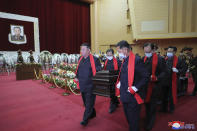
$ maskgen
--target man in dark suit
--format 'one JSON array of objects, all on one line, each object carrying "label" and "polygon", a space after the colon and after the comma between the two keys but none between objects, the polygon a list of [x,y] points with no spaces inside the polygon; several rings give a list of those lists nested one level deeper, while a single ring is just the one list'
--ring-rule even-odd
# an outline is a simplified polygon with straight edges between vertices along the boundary
[{"label": "man in dark suit", "polygon": [[164,79],[165,79],[165,83],[162,84],[165,84],[163,88],[163,93],[164,95],[162,105],[162,112],[167,112],[169,106],[169,112],[172,113],[173,113],[175,108],[175,104],[177,103],[177,89],[179,77],[180,73],[181,75],[186,70],[183,65],[181,60],[177,58],[176,54],[177,48],[172,46],[168,47],[166,60],[166,75]]},{"label": "man in dark suit", "polygon": [[80,91],[82,95],[83,103],[84,101],[85,110],[82,121],[80,124],[84,126],[85,126],[88,124],[88,120],[92,118],[96,117],[96,112],[94,106],[96,97],[97,96],[92,93],[93,89],[92,76],[94,76],[95,75],[97,71],[101,70],[101,65],[99,59],[93,56],[90,52],[90,48],[89,44],[85,43],[81,45],[81,55],[82,55],[79,60],[77,69],[75,81],[79,82]]},{"label": "man in dark suit", "polygon": [[152,128],[154,124],[156,115],[157,102],[158,102],[160,94],[161,83],[165,75],[165,61],[159,56],[154,52],[154,44],[150,43],[145,43],[143,47],[145,55],[142,59],[144,62],[145,67],[147,70],[150,78],[149,83],[146,89],[146,97],[145,101],[146,111],[146,121],[145,130],[150,131]]},{"label": "man in dark suit", "polygon": [[[114,71],[118,71],[118,62],[116,58],[114,56],[114,50],[112,49],[108,49],[106,52],[106,58],[107,58],[104,65],[104,70]],[[115,97],[115,94],[109,97],[111,98],[110,104],[109,113],[113,113],[115,111],[119,104],[119,100],[118,99],[116,95]]]},{"label": "man in dark suit", "polygon": [[149,80],[149,76],[147,71],[145,67],[144,66],[143,61],[138,57],[133,54],[127,41],[122,41],[118,42],[121,43],[120,50],[121,48],[123,55],[124,53],[124,58],[121,70],[120,77],[120,82],[118,82],[117,87],[117,91],[116,95],[118,95],[120,92],[120,100],[122,101],[125,115],[127,119],[129,126],[129,130],[132,131],[139,131],[139,124],[140,114],[141,104],[143,103],[144,89],[144,88],[147,84]]}]

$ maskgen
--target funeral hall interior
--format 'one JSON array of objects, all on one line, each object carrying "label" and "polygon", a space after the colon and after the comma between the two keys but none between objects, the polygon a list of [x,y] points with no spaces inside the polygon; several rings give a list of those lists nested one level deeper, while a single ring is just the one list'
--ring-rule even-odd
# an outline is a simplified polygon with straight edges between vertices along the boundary
[{"label": "funeral hall interior", "polygon": [[[151,128],[146,129],[147,115],[147,102],[140,104],[140,111],[138,126],[138,131],[168,131],[176,129],[179,130],[197,130],[197,24],[197,0],[1,0],[0,3],[0,109],[0,131],[106,131],[137,131],[128,120],[130,116],[126,116],[125,107],[120,97],[115,96],[117,91],[123,89],[124,84],[121,83],[120,89],[116,87],[117,80],[121,79],[124,74],[121,71],[127,56],[122,53],[126,45],[120,43],[129,43],[129,50],[145,66],[148,53],[144,51],[146,47],[151,47],[151,55],[156,54],[159,62],[160,58],[165,66],[164,73],[169,72],[174,75],[169,77],[172,83],[176,83],[175,89],[177,102],[174,106],[173,111],[162,111],[165,101],[170,102],[174,91],[174,86],[168,87],[173,91],[166,95],[165,79],[161,79],[161,83],[155,82],[158,86],[157,98],[155,105],[154,119]],[[84,118],[90,107],[86,102],[92,101],[94,98],[89,97],[84,100],[84,93],[82,90],[82,81],[88,76],[92,85],[91,93],[96,97],[93,110],[97,112],[93,118],[88,118],[88,125]],[[84,58],[83,53],[83,47],[90,52],[89,59],[90,76],[88,71],[82,71],[85,78],[78,78],[83,65],[82,63]],[[172,48],[178,62],[180,59],[182,69],[173,65],[172,70],[168,72],[167,68],[171,50]],[[111,58],[115,69],[115,64],[118,63],[117,71],[110,71],[106,69],[107,63]],[[94,76],[94,70],[91,58],[99,61],[100,67]],[[118,103],[112,110],[113,96],[117,99]],[[128,93],[134,99],[135,93],[131,94],[128,89]],[[176,80],[172,77],[176,74]],[[141,88],[149,88],[148,85]],[[94,64],[98,64],[96,60]]]}]

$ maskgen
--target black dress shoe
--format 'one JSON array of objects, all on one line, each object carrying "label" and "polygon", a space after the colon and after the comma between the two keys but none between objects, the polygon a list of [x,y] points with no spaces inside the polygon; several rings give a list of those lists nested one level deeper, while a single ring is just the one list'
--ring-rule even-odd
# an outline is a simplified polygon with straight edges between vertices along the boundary
[{"label": "black dress shoe", "polygon": [[109,109],[109,112],[110,114],[114,112],[118,106],[119,105],[111,105]]},{"label": "black dress shoe", "polygon": [[92,113],[92,115],[88,118],[90,119],[94,119],[92,118],[96,117],[96,112]]},{"label": "black dress shoe", "polygon": [[109,112],[111,114],[117,109],[111,109],[110,107]]},{"label": "black dress shoe", "polygon": [[79,123],[83,126],[86,126],[88,123],[89,122],[84,120]]}]

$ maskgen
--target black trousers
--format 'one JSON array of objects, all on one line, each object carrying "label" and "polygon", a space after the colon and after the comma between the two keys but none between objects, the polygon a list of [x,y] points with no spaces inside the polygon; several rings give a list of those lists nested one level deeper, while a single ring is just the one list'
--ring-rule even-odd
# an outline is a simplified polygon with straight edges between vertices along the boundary
[{"label": "black trousers", "polygon": [[[114,94],[113,93],[110,97],[111,99],[110,104],[112,105],[116,105],[120,103],[117,96]],[[114,90],[115,90],[115,87],[111,88]]]},{"label": "black trousers", "polygon": [[170,111],[174,111],[174,106],[172,92],[172,87],[170,86],[166,86],[162,87],[163,89],[163,93],[162,108],[163,111],[168,111],[168,106]]},{"label": "black trousers", "polygon": [[151,99],[149,103],[145,103],[146,111],[146,123],[145,121],[146,125],[145,123],[145,128],[151,130],[153,127],[155,122],[157,107],[157,101],[159,100],[155,99]]},{"label": "black trousers", "polygon": [[110,96],[111,99],[110,104],[113,105],[118,105],[119,103],[118,97],[114,95]]},{"label": "black trousers", "polygon": [[94,107],[96,96],[97,95],[92,94],[92,91],[88,91],[90,92],[83,92],[81,93],[82,95],[83,102],[85,107],[85,111],[83,116],[83,120],[86,121],[95,113],[97,112],[95,111]]},{"label": "black trousers", "polygon": [[177,91],[178,95],[178,96],[185,95],[187,93],[188,85],[188,78],[183,78],[179,80],[178,87],[178,93]]},{"label": "black trousers", "polygon": [[140,105],[136,103],[123,103],[124,112],[128,123],[129,125],[129,131],[139,131],[139,125],[140,115],[141,105]]},{"label": "black trousers", "polygon": [[193,73],[192,74],[193,79],[195,86],[194,84],[193,95],[196,95],[197,91],[197,74]]}]

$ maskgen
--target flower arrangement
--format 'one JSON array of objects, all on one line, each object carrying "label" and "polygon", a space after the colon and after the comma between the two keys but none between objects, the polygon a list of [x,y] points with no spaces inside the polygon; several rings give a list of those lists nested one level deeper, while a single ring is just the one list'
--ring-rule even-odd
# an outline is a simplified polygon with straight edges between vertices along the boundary
[{"label": "flower arrangement", "polygon": [[65,88],[66,84],[65,79],[58,77],[54,77],[54,84],[59,88]]},{"label": "flower arrangement", "polygon": [[43,79],[44,81],[49,83],[53,83],[53,80],[50,74],[43,74]]},{"label": "flower arrangement", "polygon": [[72,88],[77,89],[77,86],[75,82],[74,83],[74,79],[68,79],[67,82],[67,86]]},{"label": "flower arrangement", "polygon": [[[51,71],[50,69],[50,74],[43,74],[43,79],[45,82],[49,82],[55,85],[55,86],[52,87],[62,88],[67,89],[65,90],[70,91],[76,95],[79,95],[80,93],[75,82],[73,81],[76,76],[75,72],[77,68],[77,64],[73,64],[61,63],[59,67],[54,67]],[[66,95],[69,94],[67,91]]]},{"label": "flower arrangement", "polygon": [[59,75],[58,70],[59,69],[55,67],[55,68],[51,70],[51,74],[55,76],[58,76]]},{"label": "flower arrangement", "polygon": [[67,71],[66,74],[67,78],[74,79],[76,75],[75,74],[75,73],[71,71]]},{"label": "flower arrangement", "polygon": [[77,67],[77,64],[73,64],[61,63],[59,68],[63,70],[66,70],[75,71]]}]

